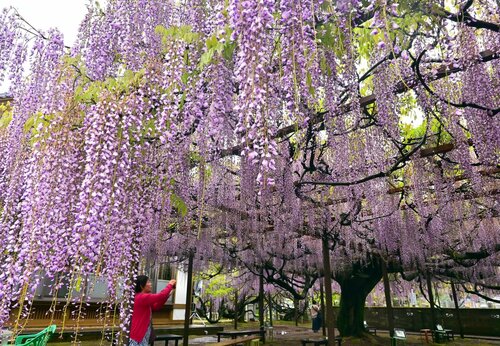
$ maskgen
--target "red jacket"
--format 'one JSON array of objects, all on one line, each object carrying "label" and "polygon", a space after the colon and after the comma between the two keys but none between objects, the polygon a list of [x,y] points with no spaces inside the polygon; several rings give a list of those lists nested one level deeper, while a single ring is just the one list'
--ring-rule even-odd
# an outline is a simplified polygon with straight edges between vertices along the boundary
[{"label": "red jacket", "polygon": [[148,293],[136,293],[134,301],[131,324],[130,338],[138,342],[141,342],[147,331],[151,318],[151,311],[160,310],[167,300],[174,287],[169,283],[162,291],[156,294]]}]

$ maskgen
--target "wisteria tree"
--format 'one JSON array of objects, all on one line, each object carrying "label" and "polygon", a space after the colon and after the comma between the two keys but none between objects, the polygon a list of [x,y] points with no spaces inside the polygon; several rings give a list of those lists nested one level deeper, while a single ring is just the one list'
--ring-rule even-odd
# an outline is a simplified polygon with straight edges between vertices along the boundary
[{"label": "wisteria tree", "polygon": [[[500,239],[497,195],[498,189],[500,45],[499,4],[493,0],[459,1],[370,1],[254,0],[208,1],[110,0],[106,8],[91,4],[74,45],[65,48],[60,31],[38,32],[13,9],[5,9],[0,16],[0,76],[12,79],[13,109],[0,121],[0,325],[5,323],[14,304],[27,315],[37,282],[42,274],[54,278],[54,293],[65,279],[77,287],[88,273],[107,278],[111,304],[118,304],[125,335],[130,314],[131,282],[147,256],[189,256],[196,252],[197,264],[210,259],[233,265],[236,255],[248,267],[273,281],[280,272],[317,271],[325,276],[327,305],[331,306],[331,276],[342,286],[342,297],[338,326],[342,335],[361,335],[365,297],[381,278],[383,268],[408,275],[427,271],[482,285],[495,285]],[[326,320],[334,323],[330,308]]]}]

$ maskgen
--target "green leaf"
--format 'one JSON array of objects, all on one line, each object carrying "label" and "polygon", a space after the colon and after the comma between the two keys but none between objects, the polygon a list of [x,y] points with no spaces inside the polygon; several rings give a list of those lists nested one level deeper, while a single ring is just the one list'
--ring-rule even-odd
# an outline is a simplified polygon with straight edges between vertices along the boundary
[{"label": "green leaf", "polygon": [[178,26],[173,26],[166,28],[160,25],[155,28],[155,33],[162,37],[162,42],[165,44],[171,40],[182,40],[189,44],[194,42],[199,39],[199,34],[192,31],[192,27],[188,25]]},{"label": "green leaf", "polygon": [[196,165],[200,163],[202,159],[202,157],[198,152],[192,151],[189,154],[189,159],[192,164]]},{"label": "green leaf", "polygon": [[214,54],[214,50],[209,50],[206,52],[202,54],[200,61],[200,68],[202,68],[207,65],[211,62]]},{"label": "green leaf", "polygon": [[186,101],[186,93],[183,93],[179,102],[179,108],[180,110],[183,109],[184,106]]},{"label": "green leaf", "polygon": [[225,59],[229,61],[232,60],[233,55],[236,45],[234,42],[229,42],[231,43],[227,43],[224,45],[223,54],[222,54],[224,58]]},{"label": "green leaf", "polygon": [[37,116],[37,114],[35,114],[33,115],[27,119],[23,127],[24,133],[27,133],[34,127]]},{"label": "green leaf", "polygon": [[0,109],[0,129],[4,129],[8,127],[8,126],[12,120],[12,112],[8,110],[2,112],[1,107]]},{"label": "green leaf", "polygon": [[219,43],[215,35],[214,35],[207,39],[206,44],[208,50],[209,50],[216,47],[218,44]]},{"label": "green leaf", "polygon": [[170,200],[171,202],[173,207],[179,212],[182,217],[185,217],[187,213],[188,209],[187,206],[183,200],[175,194],[173,192],[170,196]]},{"label": "green leaf", "polygon": [[441,17],[445,17],[447,14],[445,10],[437,4],[433,3],[432,6],[431,13],[437,15]]},{"label": "green leaf", "polygon": [[308,87],[308,89],[311,95],[314,95],[315,93],[315,88],[313,86],[312,81],[312,77],[310,73],[308,72],[307,71],[306,79],[306,83]]},{"label": "green leaf", "polygon": [[80,276],[79,276],[76,281],[75,286],[75,290],[78,292],[80,292],[81,288],[82,277]]}]

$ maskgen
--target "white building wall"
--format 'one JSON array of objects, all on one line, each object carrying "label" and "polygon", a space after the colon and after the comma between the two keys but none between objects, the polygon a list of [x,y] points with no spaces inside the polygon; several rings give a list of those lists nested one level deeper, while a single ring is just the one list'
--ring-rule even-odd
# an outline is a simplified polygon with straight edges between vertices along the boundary
[{"label": "white building wall", "polygon": [[[176,277],[177,283],[175,293],[175,297],[174,304],[186,304],[187,286],[187,272],[184,272],[179,269],[177,271],[177,279]],[[173,314],[173,321],[180,320],[184,320],[185,314],[185,309],[175,309],[174,307]]]}]

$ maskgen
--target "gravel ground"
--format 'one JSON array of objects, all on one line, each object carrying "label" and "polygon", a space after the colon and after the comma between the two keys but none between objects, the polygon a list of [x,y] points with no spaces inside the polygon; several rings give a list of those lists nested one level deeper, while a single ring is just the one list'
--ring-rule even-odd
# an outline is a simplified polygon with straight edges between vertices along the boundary
[{"label": "gravel ground", "polygon": [[[301,325],[297,326],[291,325],[283,325],[279,324],[274,326],[274,336],[266,341],[266,345],[271,345],[275,346],[279,345],[288,346],[301,346],[300,340],[306,338],[316,338],[321,337],[321,333],[313,333],[308,325]],[[345,338],[342,342],[342,346],[383,345],[390,346],[390,339],[387,332],[378,331],[376,336],[371,335],[366,338],[362,339]],[[481,346],[500,345],[500,338],[493,340],[464,339],[456,338],[455,340],[444,344],[426,344],[429,345],[438,345],[455,346],[470,345]],[[217,342],[217,336],[210,335],[208,336],[192,336],[188,345],[205,345],[210,343]],[[406,346],[425,345],[418,335],[411,334],[407,336]],[[108,343],[101,343],[101,340],[79,342],[80,346],[93,346],[102,345],[108,346]],[[242,330],[258,328],[257,324],[246,323],[237,328]],[[72,343],[53,342],[57,340],[55,340],[48,345],[59,346],[68,346]],[[224,324],[224,330],[234,330],[230,324]],[[156,342],[154,346],[163,346],[165,342]]]}]

